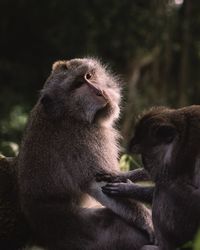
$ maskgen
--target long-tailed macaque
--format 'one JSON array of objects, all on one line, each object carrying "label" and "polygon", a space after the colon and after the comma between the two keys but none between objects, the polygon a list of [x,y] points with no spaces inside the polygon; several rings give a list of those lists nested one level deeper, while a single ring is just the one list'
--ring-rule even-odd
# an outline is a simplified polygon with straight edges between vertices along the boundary
[{"label": "long-tailed macaque", "polygon": [[[96,179],[96,175],[110,173],[115,174],[119,173],[118,158],[118,133],[113,124],[119,115],[120,89],[117,80],[97,60],[84,58],[56,62],[53,66],[52,72],[45,84],[38,101],[31,113],[19,154],[19,173],[18,178],[21,206],[38,244],[50,250],[136,250],[149,242],[148,234],[152,237],[153,231],[150,211],[139,202],[132,202],[127,199],[116,200],[105,195]],[[108,208],[96,208],[85,205],[86,194],[91,196]]]},{"label": "long-tailed macaque", "polygon": [[[105,193],[114,196],[127,197],[145,201],[149,201],[153,200],[152,209],[153,222],[155,230],[155,235],[158,242],[158,246],[146,246],[141,249],[146,250],[151,250],[155,249],[164,250],[173,250],[180,246],[188,241],[193,239],[200,225],[200,106],[196,105],[175,110],[161,107],[152,109],[143,115],[136,126],[134,136],[130,143],[130,152],[141,154],[144,167],[151,178],[155,183],[155,188],[141,187],[135,185],[123,183],[111,183],[102,188]],[[126,174],[133,177],[135,172]],[[117,176],[119,181],[120,175]]]}]

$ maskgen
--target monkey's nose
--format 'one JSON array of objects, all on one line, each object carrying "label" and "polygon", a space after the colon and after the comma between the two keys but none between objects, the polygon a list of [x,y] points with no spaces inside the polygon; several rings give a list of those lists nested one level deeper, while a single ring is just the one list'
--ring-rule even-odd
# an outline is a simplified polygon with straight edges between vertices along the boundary
[{"label": "monkey's nose", "polygon": [[103,96],[102,91],[97,91],[96,94],[98,96]]},{"label": "monkey's nose", "polygon": [[89,73],[87,73],[84,77],[84,78],[86,82],[86,83],[94,93],[98,96],[103,96],[103,91],[96,86],[95,83],[94,83],[90,80],[92,77],[93,76]]},{"label": "monkey's nose", "polygon": [[99,86],[97,86],[91,82],[90,81],[86,81],[86,83],[88,86],[93,92],[96,96],[103,97],[106,99],[104,92],[104,91],[99,88],[97,87]]},{"label": "monkey's nose", "polygon": [[98,96],[103,96],[103,91],[95,86],[94,85],[90,85],[90,86],[95,94]]}]

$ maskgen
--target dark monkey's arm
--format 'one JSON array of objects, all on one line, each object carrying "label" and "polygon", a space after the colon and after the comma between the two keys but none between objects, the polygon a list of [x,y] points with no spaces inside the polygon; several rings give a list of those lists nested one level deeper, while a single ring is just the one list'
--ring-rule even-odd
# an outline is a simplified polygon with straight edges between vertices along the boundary
[{"label": "dark monkey's arm", "polygon": [[151,179],[149,175],[145,169],[144,168],[140,168],[131,171],[125,172],[121,172],[116,175],[108,174],[98,174],[96,177],[97,181],[114,182],[127,182],[128,179],[132,181],[132,182],[139,181],[150,181]]},{"label": "dark monkey's arm", "polygon": [[138,181],[150,181],[151,179],[149,175],[145,169],[144,168],[140,168],[138,169],[137,169],[127,172],[123,174],[124,176],[125,177],[133,182]]},{"label": "dark monkey's arm", "polygon": [[102,190],[105,194],[114,196],[130,198],[137,200],[141,202],[150,203],[152,203],[154,188],[155,187],[145,187],[137,185],[133,183],[122,183],[128,181],[126,180],[130,180],[134,182],[137,181],[149,181],[150,179],[149,175],[145,169],[141,168],[142,169],[135,169],[135,170],[123,173],[123,172],[115,176],[111,175],[98,175],[97,178],[98,181],[104,181],[111,182],[106,185],[102,187]]},{"label": "dark monkey's arm", "polygon": [[108,183],[108,184],[102,187],[102,190],[105,194],[115,196],[122,197],[131,198],[138,201],[148,203],[152,203],[153,198],[154,188],[153,186],[149,187],[145,187],[131,183]]}]

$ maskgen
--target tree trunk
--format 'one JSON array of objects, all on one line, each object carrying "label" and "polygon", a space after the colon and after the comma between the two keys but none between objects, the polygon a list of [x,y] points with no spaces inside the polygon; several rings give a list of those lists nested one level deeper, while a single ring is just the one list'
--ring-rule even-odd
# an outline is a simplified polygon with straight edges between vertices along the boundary
[{"label": "tree trunk", "polygon": [[186,106],[188,103],[188,98],[187,87],[189,79],[189,75],[190,71],[189,66],[190,66],[189,61],[189,57],[190,37],[190,21],[191,11],[192,1],[188,0],[185,0],[183,5],[184,15],[183,13],[182,24],[182,44],[181,53],[180,70],[178,96],[179,96],[179,103],[178,101],[179,106]]}]

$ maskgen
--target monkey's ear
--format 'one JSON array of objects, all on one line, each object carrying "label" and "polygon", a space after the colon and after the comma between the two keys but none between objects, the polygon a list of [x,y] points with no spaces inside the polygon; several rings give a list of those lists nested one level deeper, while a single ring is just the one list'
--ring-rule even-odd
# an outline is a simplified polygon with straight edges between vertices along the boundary
[{"label": "monkey's ear", "polygon": [[159,141],[161,142],[168,143],[172,142],[175,137],[177,133],[177,131],[175,127],[173,125],[169,124],[163,124],[165,125],[161,125],[156,128],[155,129],[154,134]]},{"label": "monkey's ear", "polygon": [[52,71],[63,71],[68,69],[68,62],[63,60],[61,61],[57,61],[54,63],[53,63],[52,67]]}]

